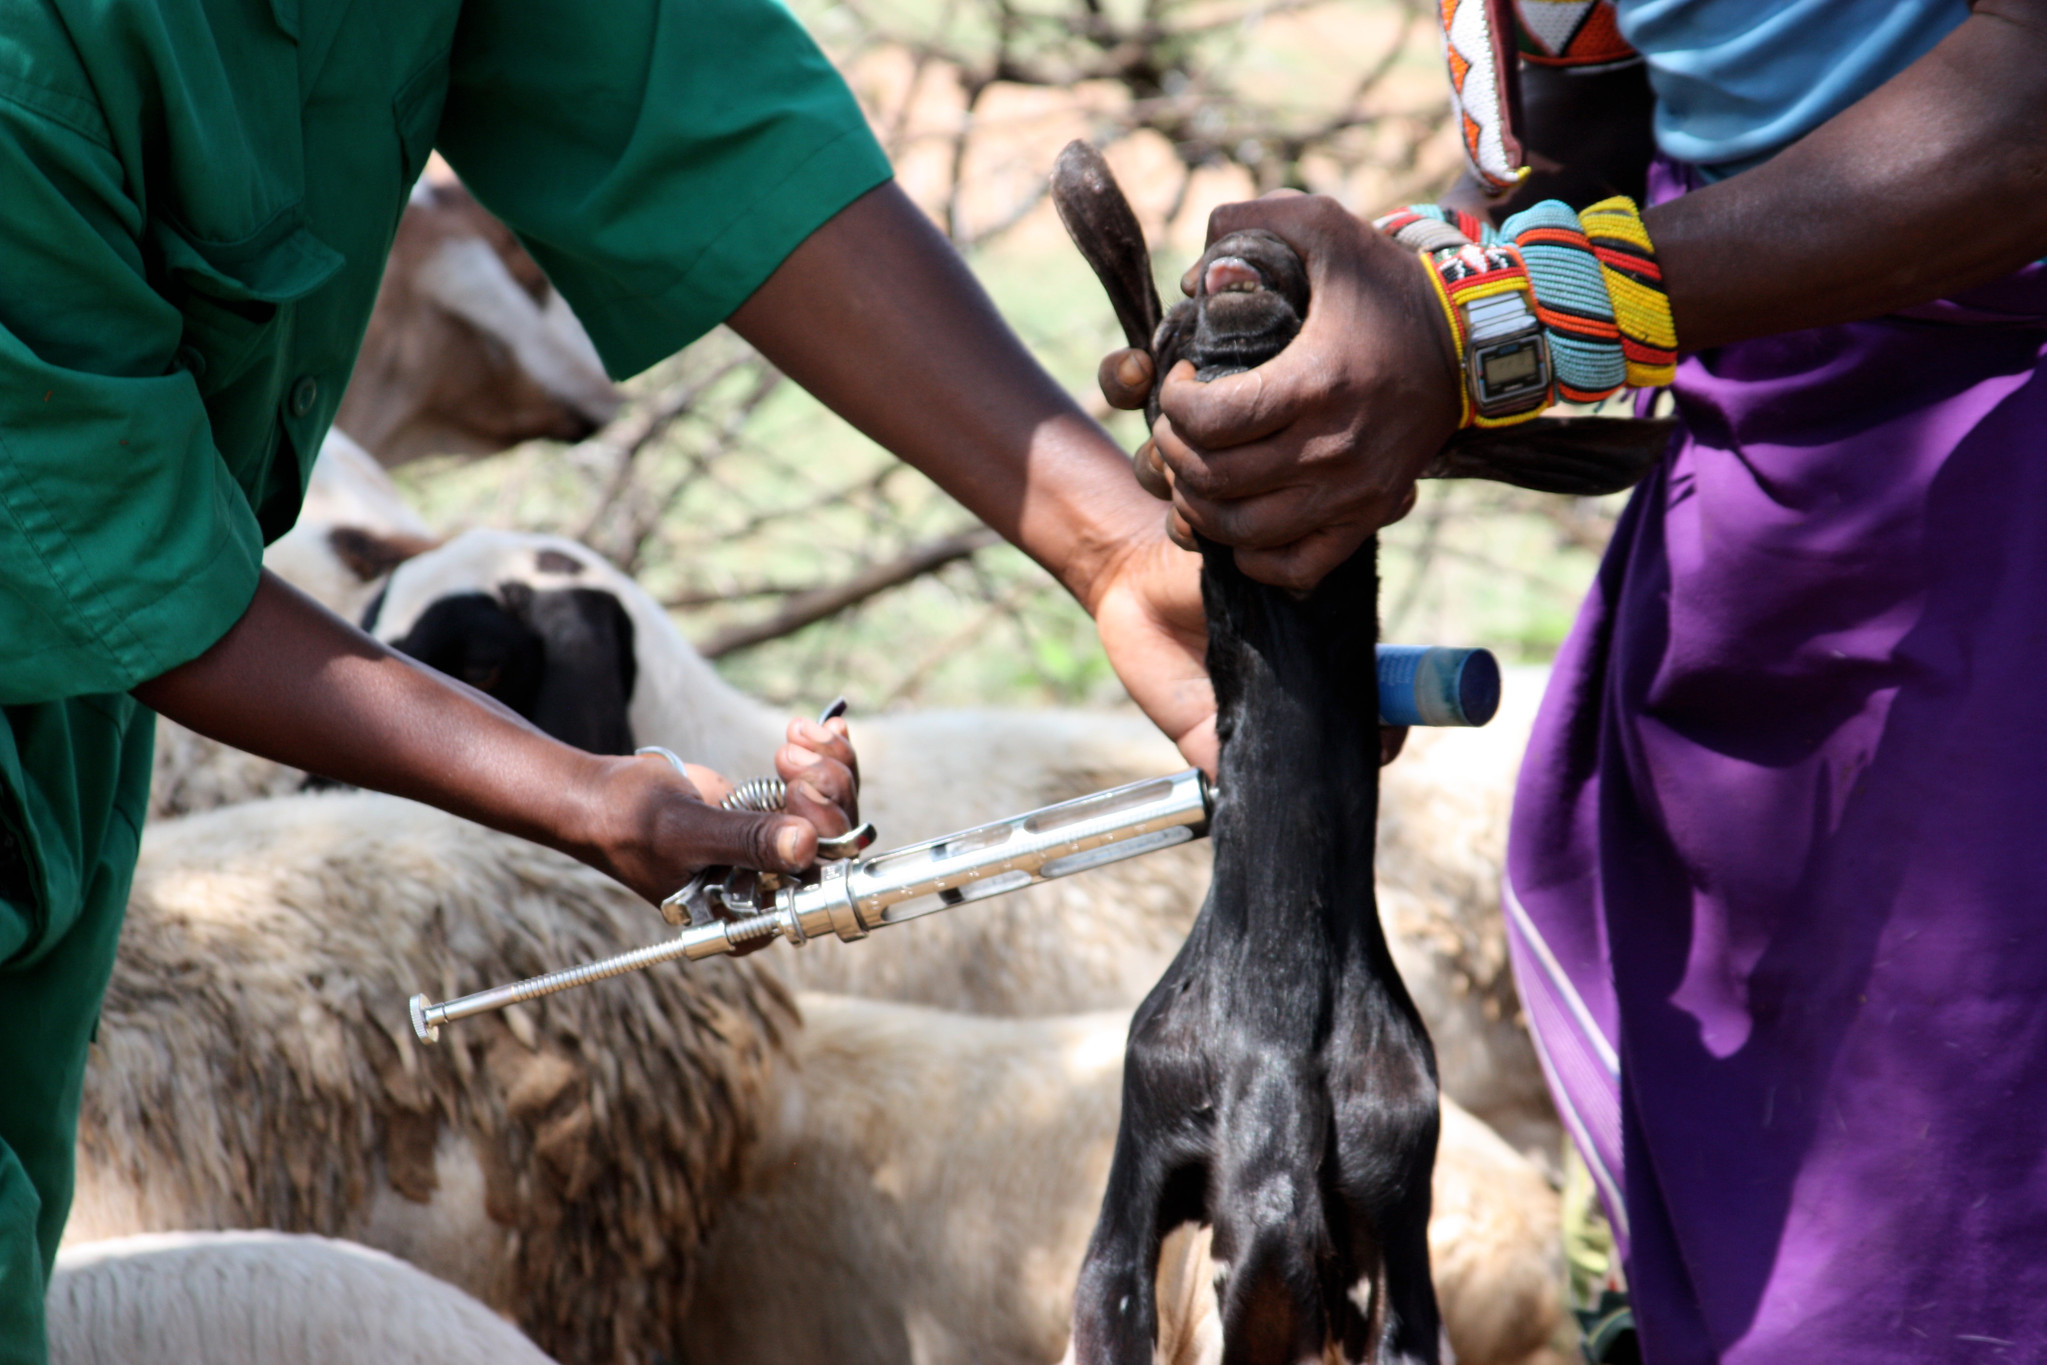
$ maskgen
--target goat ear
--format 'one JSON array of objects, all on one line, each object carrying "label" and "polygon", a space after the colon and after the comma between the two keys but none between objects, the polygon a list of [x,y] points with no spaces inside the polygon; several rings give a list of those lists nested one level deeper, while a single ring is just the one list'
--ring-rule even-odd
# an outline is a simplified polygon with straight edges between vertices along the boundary
[{"label": "goat ear", "polygon": [[534,592],[522,615],[541,640],[546,654],[543,676],[533,703],[532,721],[544,731],[562,741],[594,753],[627,754],[635,747],[628,708],[636,677],[631,620],[614,594],[595,589],[576,588]]},{"label": "goat ear", "polygon": [[1504,428],[1473,428],[1455,436],[1422,472],[1423,478],[1480,478],[1547,493],[1594,496],[1625,490],[1640,481],[1668,449],[1679,424],[1673,419],[1579,417],[1538,419]]},{"label": "goat ear", "polygon": [[1128,202],[1100,152],[1084,140],[1074,140],[1059,154],[1051,178],[1051,195],[1063,225],[1107,292],[1129,346],[1148,351],[1163,313],[1143,233]]}]

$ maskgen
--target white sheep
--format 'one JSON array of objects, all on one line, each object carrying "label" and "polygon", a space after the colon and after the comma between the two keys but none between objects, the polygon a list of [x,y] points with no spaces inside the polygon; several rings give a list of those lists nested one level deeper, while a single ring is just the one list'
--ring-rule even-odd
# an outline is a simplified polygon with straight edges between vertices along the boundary
[{"label": "white sheep", "polygon": [[314,463],[295,527],[265,550],[264,565],[348,621],[360,621],[365,607],[381,588],[383,577],[400,561],[436,544],[429,526],[412,507],[376,458],[337,427],[329,432]]},{"label": "white sheep", "polygon": [[1379,912],[1395,962],[1431,1033],[1444,1094],[1458,1101],[1557,1179],[1563,1136],[1521,1010],[1507,955],[1501,897],[1506,838],[1515,783],[1548,675],[1547,668],[1519,667],[1504,670],[1501,710],[1488,727],[1415,729],[1399,759],[1382,771],[1376,861]]},{"label": "white sheep", "polygon": [[[1383,773],[1378,857],[1380,907],[1396,961],[1435,1039],[1445,1091],[1547,1165],[1554,1163],[1561,1136],[1514,995],[1497,905],[1510,794],[1545,673],[1510,669],[1500,716],[1482,730],[1416,730],[1404,755]],[[818,944],[785,956],[780,971],[800,986],[993,1014],[1052,1014],[1130,1005],[1157,979],[1191,923],[1207,884],[1207,850],[1198,842],[886,931],[858,945]],[[864,775],[863,807],[889,845],[909,842],[1182,766],[1172,747],[1136,713],[978,711],[892,714],[854,718]],[[392,574],[374,626],[381,639],[400,639],[432,603],[454,592],[495,592],[508,581],[543,591],[594,587],[616,596],[633,625],[639,668],[628,717],[640,743],[660,743],[736,778],[768,771],[787,718],[731,687],[686,641],[657,602],[592,550],[559,537],[478,529],[408,561]],[[295,790],[301,775],[161,724],[154,814]]]},{"label": "white sheep", "polygon": [[[1180,943],[1206,886],[1206,851],[1184,846],[880,933],[857,945],[821,944],[786,956],[780,970],[805,987],[890,998],[982,1013],[1062,1013],[1132,1004],[1151,985]],[[862,771],[862,815],[877,824],[884,846],[908,843],[1185,766],[1169,742],[1136,712],[989,711],[854,715],[852,723]],[[474,529],[401,566],[392,576],[372,632],[386,642],[401,639],[433,603],[455,593],[495,593],[504,582],[522,582],[538,593],[597,588],[618,598],[632,624],[638,668],[627,719],[639,744],[660,744],[736,779],[769,772],[789,718],[727,684],[640,586],[589,549],[565,538]]]},{"label": "white sheep", "polygon": [[146,1235],[68,1246],[61,1250],[45,1301],[51,1365],[434,1365],[550,1365],[550,1359],[509,1323],[463,1292],[391,1256],[351,1243],[312,1236],[253,1231]]},{"label": "white sheep", "polygon": [[266,1227],[350,1238],[399,1255],[510,1315],[545,1349],[582,1360],[642,1360],[674,1346],[666,1334],[684,1309],[697,1250],[754,1138],[775,1058],[796,1021],[786,992],[756,961],[717,960],[638,975],[450,1028],[436,1049],[413,1039],[405,1001],[414,990],[447,995],[613,951],[645,938],[660,922],[650,907],[593,870],[544,849],[396,798],[352,792],[263,800],[149,827],[85,1085],[71,1240],[186,1229]]},{"label": "white sheep", "polygon": [[510,231],[483,208],[437,157],[413,191],[398,228],[363,343],[336,418],[387,466],[435,453],[488,454],[529,439],[579,440],[616,415],[622,401],[585,329]]},{"label": "white sheep", "polygon": [[[987,1019],[848,997],[802,994],[803,1025],[760,1144],[704,1253],[683,1341],[687,1362],[776,1361],[791,1365],[1047,1365],[1066,1348],[1076,1274],[1099,1208],[1117,1125],[1127,1011],[1041,1019]],[[1448,1336],[1462,1365],[1505,1365],[1542,1354],[1560,1321],[1562,1276],[1557,1197],[1539,1170],[1453,1102],[1446,1101],[1429,1240]],[[1219,1357],[1207,1234],[1176,1231],[1161,1258],[1161,1359],[1190,1364]]]},{"label": "white sheep", "polygon": [[[434,452],[491,453],[539,436],[576,440],[615,415],[622,402],[582,327],[519,243],[436,161],[432,174],[417,185],[403,217],[337,421],[314,461],[297,524],[264,552],[264,565],[350,622],[357,622],[394,564],[434,543],[428,527],[402,497],[383,467]],[[191,813],[299,789],[304,773],[232,750],[168,722],[160,722],[151,815]]]},{"label": "white sheep", "polygon": [[[1063,1344],[1071,1280],[1096,1210],[1116,1123],[1125,1011],[1080,1018],[1000,1019],[849,998],[807,996],[801,1028],[767,956],[669,966],[449,1026],[432,1050],[411,1038],[403,1000],[414,989],[452,995],[652,937],[653,912],[587,867],[397,798],[338,793],[251,803],[150,828],[84,1094],[74,1240],[187,1228],[276,1227],[347,1237],[401,1256],[511,1315],[548,1350],[600,1360],[704,1349],[761,1332],[829,1334],[838,1360],[920,1341],[918,1359],[1053,1359]],[[1526,1163],[1450,1109],[1437,1191],[1446,1312],[1468,1358],[1511,1359],[1472,1347],[1535,1321],[1554,1248],[1554,1196]],[[818,1296],[837,1284],[828,1316],[759,1312],[785,1290]],[[873,943],[811,948],[857,954]]]}]

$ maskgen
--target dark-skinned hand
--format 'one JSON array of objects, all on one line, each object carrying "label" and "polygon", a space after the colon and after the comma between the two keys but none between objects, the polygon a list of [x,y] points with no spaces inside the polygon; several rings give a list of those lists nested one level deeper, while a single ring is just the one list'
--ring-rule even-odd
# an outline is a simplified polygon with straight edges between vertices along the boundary
[{"label": "dark-skinned hand", "polygon": [[840,835],[857,823],[857,764],[845,720],[837,717],[823,724],[798,718],[789,724],[786,744],[776,753],[775,770],[786,786],[786,815],[742,815],[717,808],[734,787],[721,773],[685,762],[686,777],[657,754],[610,761],[594,804],[607,817],[598,825],[591,862],[652,901],[658,901],[688,881],[706,863],[720,862],[784,871],[801,870],[816,861],[818,838]]},{"label": "dark-skinned hand", "polygon": [[1157,534],[1130,547],[1103,576],[1104,584],[1087,606],[1094,616],[1107,658],[1140,708],[1176,744],[1187,761],[1214,776],[1219,754],[1214,693],[1205,666],[1207,632],[1200,587],[1200,560]]},{"label": "dark-skinned hand", "polygon": [[[1102,361],[1097,378],[1104,395],[1113,406],[1130,410],[1141,409],[1149,396],[1156,371],[1152,356],[1134,348],[1111,353]],[[1134,464],[1137,481],[1153,496],[1164,500],[1173,498],[1173,476],[1154,441],[1148,441],[1139,449]],[[1398,756],[1408,735],[1405,727],[1382,727],[1380,742],[1382,766]],[[1177,505],[1168,513],[1168,534],[1176,543],[1192,548],[1192,531]],[[1183,291],[1195,298],[1202,264],[1198,262],[1182,280]],[[1212,230],[1210,255],[1214,254],[1215,244],[1228,231]],[[1345,556],[1355,551],[1355,543],[1336,542]],[[1412,501],[1411,491],[1398,510],[1402,516]]]},{"label": "dark-skinned hand", "polygon": [[[1309,589],[1381,527],[1402,518],[1413,505],[1415,478],[1457,427],[1458,376],[1448,327],[1420,260],[1326,197],[1285,192],[1215,210],[1208,227],[1210,241],[1253,227],[1273,232],[1298,252],[1310,275],[1310,308],[1301,332],[1277,358],[1248,372],[1201,383],[1184,362],[1163,378],[1162,417],[1138,459],[1139,481],[1155,494],[1168,489],[1180,525],[1236,548],[1238,564],[1252,577],[1300,592]],[[1106,357],[1099,374],[1105,398],[1115,407],[1140,408],[1152,380],[1150,360],[1126,350]]]},{"label": "dark-skinned hand", "polygon": [[893,182],[863,195],[805,241],[731,318],[731,326],[781,370],[887,448],[922,470],[961,503],[1043,565],[1095,616],[1111,663],[1139,705],[1175,739],[1191,762],[1214,764],[1213,701],[1202,667],[1205,638],[1198,597],[1198,562],[1165,542],[1153,504],[1131,481],[1123,454],[1009,332],[969,271],[925,216]]}]

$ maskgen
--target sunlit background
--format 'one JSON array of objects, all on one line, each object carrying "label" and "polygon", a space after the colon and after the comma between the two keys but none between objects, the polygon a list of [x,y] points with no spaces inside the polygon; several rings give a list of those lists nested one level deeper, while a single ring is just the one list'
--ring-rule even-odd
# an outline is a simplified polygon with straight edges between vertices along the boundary
[{"label": "sunlit background", "polygon": [[[961,248],[1005,315],[1047,367],[1130,448],[1142,440],[1141,419],[1108,411],[1092,386],[1096,360],[1121,340],[1105,297],[1061,230],[1044,192],[1057,149],[1077,135],[1104,145],[1154,244],[1163,294],[1200,249],[1210,208],[1283,185],[1336,195],[1361,214],[1433,195],[1452,182],[1460,165],[1430,7],[1357,1],[1043,0],[799,0],[797,10],[847,73],[908,190]],[[395,471],[407,492],[441,531],[498,524],[582,538],[639,577],[734,682],[778,704],[803,707],[844,691],[858,708],[1121,703],[1122,694],[1080,609],[1034,563],[994,539],[931,483],[843,425],[723,329],[632,383],[632,407],[600,436],[569,450],[538,442],[486,460],[427,460]],[[1509,661],[1546,661],[1563,638],[1620,502],[1553,498],[1491,485],[1430,483],[1411,517],[1382,536],[1382,620],[1388,640],[1488,645]]]}]

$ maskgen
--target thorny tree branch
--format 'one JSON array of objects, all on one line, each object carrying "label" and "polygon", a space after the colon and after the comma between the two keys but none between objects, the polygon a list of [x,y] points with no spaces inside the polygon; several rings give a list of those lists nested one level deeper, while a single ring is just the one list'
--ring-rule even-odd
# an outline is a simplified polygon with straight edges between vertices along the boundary
[{"label": "thorny tree branch", "polygon": [[713,660],[733,651],[789,635],[913,579],[923,576],[996,543],[1000,538],[988,527],[973,527],[916,547],[893,560],[869,566],[841,583],[819,587],[788,597],[776,613],[760,623],[727,628],[698,643],[699,652]]},{"label": "thorny tree branch", "polygon": [[[751,353],[751,383],[744,395],[726,412],[714,419],[710,438],[686,460],[683,471],[658,493],[642,486],[641,495],[628,502],[614,520],[624,523],[623,543],[611,555],[627,573],[639,572],[649,544],[696,481],[713,473],[716,463],[742,443],[749,420],[783,382],[783,376],[763,359]],[[744,362],[731,368],[744,369]]]},{"label": "thorny tree branch", "polygon": [[[898,464],[826,463],[760,421],[781,381],[765,361],[723,332],[664,367],[665,378],[571,460],[588,477],[527,521],[579,537],[646,579],[675,611],[694,615],[705,652],[798,677],[858,675],[869,698],[901,701],[928,693],[936,676],[1006,618],[1018,634],[1022,676],[1036,668],[1056,698],[1078,698],[1068,663],[1086,628],[1053,580],[1021,561],[974,554],[995,539],[984,527],[937,535],[957,511]],[[1383,194],[1428,189],[1422,150],[1446,122],[1447,103],[1418,109],[1415,90],[1392,79],[1404,57],[1421,57],[1428,0],[1384,0],[1359,27],[1356,67],[1315,96],[1272,74],[1269,39],[1275,25],[1316,23],[1355,0],[952,0],[913,9],[873,0],[796,0],[830,9],[815,15],[835,58],[850,67],[880,56],[868,111],[890,157],[936,175],[918,191],[959,246],[988,245],[1040,211],[1046,188],[1034,139],[1081,116],[1089,137],[1104,145],[1142,132],[1162,137],[1174,160],[1147,198],[1175,224],[1197,194],[1197,172],[1236,167],[1259,189],[1310,187],[1370,166]],[[1551,518],[1560,543],[1584,547],[1605,534],[1603,511],[1498,503],[1499,515]],[[918,597],[916,639],[938,641],[924,652],[903,648],[905,626],[876,603],[892,590],[921,580],[936,590]],[[1449,532],[1478,503],[1467,498],[1419,551],[1424,562],[1461,538]],[[735,622],[732,608],[744,602],[762,614]],[[1010,98],[1019,86],[1040,92],[1033,103]],[[1088,402],[1099,418],[1110,415],[1088,387]],[[964,559],[972,573],[942,572]]]},{"label": "thorny tree branch", "polygon": [[634,404],[589,443],[614,452],[614,473],[574,539],[591,541],[632,487],[635,461],[641,452],[663,435],[673,423],[692,410],[705,392],[749,361],[765,364],[756,357],[744,353],[714,368],[709,374],[676,385],[650,398]]},{"label": "thorny tree branch", "polygon": [[[864,52],[892,47],[912,56],[912,77],[893,108],[874,111],[878,125],[888,129],[892,153],[912,146],[912,105],[925,95],[924,74],[936,67],[951,68],[962,100],[959,118],[944,131],[948,168],[939,217],[961,246],[988,240],[1027,215],[1036,195],[977,230],[967,222],[961,208],[972,151],[991,130],[981,111],[985,95],[1000,85],[1066,90],[1097,82],[1121,88],[1127,100],[1121,109],[1095,111],[1095,140],[1108,143],[1143,129],[1163,135],[1186,170],[1233,164],[1249,169],[1259,190],[1308,186],[1303,162],[1320,158],[1346,175],[1372,156],[1403,179],[1419,149],[1448,118],[1447,104],[1412,112],[1371,112],[1372,101],[1413,44],[1425,8],[1414,0],[1399,0],[1396,31],[1337,103],[1316,111],[1253,95],[1254,82],[1245,78],[1262,28],[1275,20],[1327,7],[1328,0],[1147,0],[1138,14],[1118,17],[1096,0],[1073,0],[1027,9],[1011,0],[951,0],[938,24],[928,29],[891,28],[857,0],[842,5],[861,28],[853,49]],[[1384,124],[1403,130],[1388,166],[1385,143],[1367,135]],[[979,22],[958,22],[962,8]]]},{"label": "thorny tree branch", "polygon": [[883,708],[914,698],[938,666],[970,644],[1002,617],[1013,612],[1030,593],[1028,586],[1021,585],[986,606],[958,630],[945,638],[924,654],[883,697],[880,704]]}]

